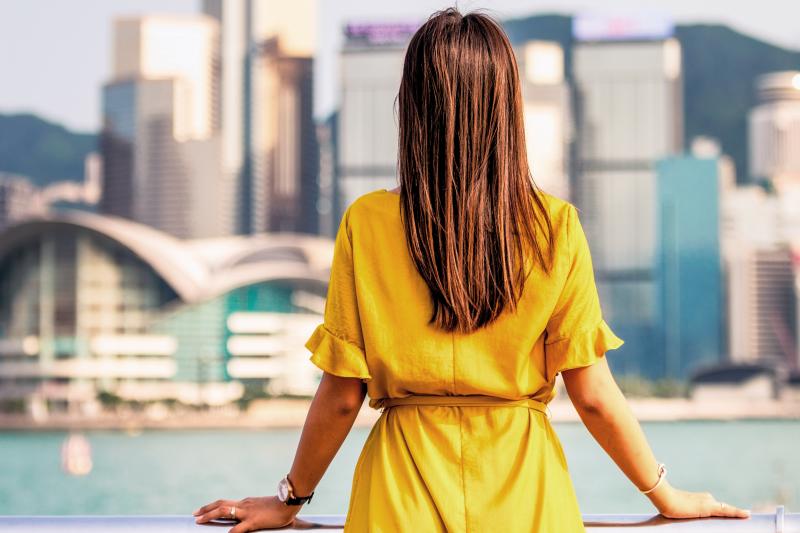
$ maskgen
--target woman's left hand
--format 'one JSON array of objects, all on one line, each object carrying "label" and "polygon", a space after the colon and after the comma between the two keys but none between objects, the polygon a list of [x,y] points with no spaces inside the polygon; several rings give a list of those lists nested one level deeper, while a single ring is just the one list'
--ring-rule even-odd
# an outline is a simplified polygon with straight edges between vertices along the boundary
[{"label": "woman's left hand", "polygon": [[242,500],[218,500],[202,507],[193,513],[196,517],[196,523],[204,523],[216,519],[232,519],[231,512],[235,506],[235,519],[241,521],[228,532],[230,533],[244,533],[261,529],[277,528],[284,527],[292,523],[301,506],[289,506],[279,500],[276,495],[271,497],[262,497],[246,498]]}]

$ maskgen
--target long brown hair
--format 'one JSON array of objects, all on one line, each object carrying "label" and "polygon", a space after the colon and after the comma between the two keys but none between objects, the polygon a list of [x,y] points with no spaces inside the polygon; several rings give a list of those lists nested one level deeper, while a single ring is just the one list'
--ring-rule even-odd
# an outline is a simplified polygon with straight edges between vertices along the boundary
[{"label": "long brown hair", "polygon": [[[514,311],[530,271],[525,272],[525,251],[531,249],[535,261],[549,272],[552,259],[552,230],[550,218],[530,173],[526,151],[519,75],[512,47],[500,25],[488,16],[475,12],[463,15],[453,7],[435,13],[416,31],[407,48],[398,98],[399,118],[398,174],[401,186],[401,214],[412,259],[431,291],[434,310],[429,322],[447,331],[471,332],[495,320],[507,306]],[[540,231],[548,245],[545,250],[536,236]]]}]

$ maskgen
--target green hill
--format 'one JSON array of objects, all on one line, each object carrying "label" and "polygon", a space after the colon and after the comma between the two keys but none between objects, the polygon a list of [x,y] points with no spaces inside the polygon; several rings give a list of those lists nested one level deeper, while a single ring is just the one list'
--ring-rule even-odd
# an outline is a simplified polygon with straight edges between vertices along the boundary
[{"label": "green hill", "polygon": [[72,132],[57,124],[51,123],[31,114],[14,114],[8,115],[0,114],[0,171],[14,173],[28,176],[40,187],[56,181],[69,180],[78,181],[83,179],[84,169],[84,157],[90,152],[96,150],[96,135]]},{"label": "green hill", "polygon": [[[695,135],[707,135],[719,139],[724,151],[734,157],[739,181],[747,180],[747,114],[756,103],[755,79],[761,74],[781,70],[800,70],[800,51],[792,51],[764,42],[721,25],[692,24],[676,26],[675,35],[682,45],[684,73],[684,112],[685,138],[687,145]],[[509,20],[503,24],[513,42],[518,43],[532,39],[555,40],[565,48],[566,75],[571,79],[571,48],[573,43],[571,33],[571,17],[562,15],[537,15],[529,17]]]}]

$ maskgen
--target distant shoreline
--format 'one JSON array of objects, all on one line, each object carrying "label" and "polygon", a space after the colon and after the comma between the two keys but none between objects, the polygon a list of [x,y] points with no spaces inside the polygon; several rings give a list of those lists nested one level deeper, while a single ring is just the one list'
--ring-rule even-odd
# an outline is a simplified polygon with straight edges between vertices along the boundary
[{"label": "distant shoreline", "polygon": [[[246,412],[235,411],[163,413],[157,416],[145,413],[129,413],[125,415],[73,416],[63,414],[53,415],[38,421],[26,415],[0,414],[0,431],[15,431],[116,430],[134,433],[147,429],[193,430],[202,429],[299,429],[303,425],[311,400],[301,399],[275,399],[259,401],[258,405]],[[700,402],[681,398],[629,398],[628,403],[637,419],[642,422],[677,421],[779,420],[800,420],[800,401],[730,399]],[[553,423],[580,423],[580,418],[572,405],[566,397],[560,395],[549,404]],[[356,420],[354,427],[371,427],[380,415],[378,411],[370,408],[365,402]]]}]

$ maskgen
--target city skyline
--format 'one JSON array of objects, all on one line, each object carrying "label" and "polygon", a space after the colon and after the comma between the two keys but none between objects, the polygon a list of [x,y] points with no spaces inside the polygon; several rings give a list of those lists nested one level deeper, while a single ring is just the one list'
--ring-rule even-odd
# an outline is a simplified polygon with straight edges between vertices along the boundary
[{"label": "city skyline", "polygon": [[[779,10],[777,1],[693,3],[689,0],[565,0],[559,4],[536,0],[410,0],[394,4],[361,0],[30,0],[0,3],[0,70],[5,77],[0,87],[0,431],[0,529],[41,523],[174,526],[178,517],[224,488],[255,495],[266,478],[294,477],[303,446],[317,421],[336,418],[341,447],[312,488],[320,502],[289,529],[315,521],[338,530],[362,512],[353,505],[366,453],[390,406],[441,399],[454,408],[482,398],[539,410],[561,465],[567,456],[583,522],[590,531],[620,522],[652,524],[652,502],[668,521],[675,507],[640,497],[639,484],[608,446],[584,411],[627,404],[630,425],[655,436],[653,452],[681,483],[747,506],[760,524],[799,523],[800,458],[792,446],[800,426],[800,31],[791,28],[800,7]],[[435,325],[431,304],[455,309],[461,301],[493,311],[476,329]],[[601,362],[615,402],[578,383],[572,371]],[[360,400],[336,402],[330,375],[363,381]],[[501,474],[521,462],[483,461]],[[495,295],[499,283],[515,292],[513,301]],[[466,17],[448,10],[425,24],[427,15],[452,5]],[[718,24],[686,25],[690,13]],[[421,206],[425,216],[408,216],[407,207]],[[535,214],[515,208],[530,198]],[[523,267],[524,280],[502,266]]]},{"label": "city skyline", "polygon": [[[136,1],[115,1],[114,6],[92,0],[82,0],[87,9],[79,9],[73,1],[69,5],[52,3],[46,7],[49,17],[40,18],[45,0],[13,5],[14,16],[0,16],[0,33],[11,41],[23,44],[24,54],[19,54],[20,47],[0,47],[0,70],[18,82],[0,88],[0,113],[33,113],[77,131],[99,131],[101,110],[99,87],[111,78],[111,21],[118,16],[156,12],[199,13],[200,7],[198,0]],[[322,119],[334,110],[338,102],[338,55],[344,40],[342,25],[351,20],[369,21],[422,19],[435,10],[451,4],[433,0],[412,0],[401,5],[375,5],[359,0],[350,0],[333,4],[320,3],[318,14],[318,40],[314,75],[317,80],[314,102],[316,119]],[[776,1],[765,3],[774,5],[774,9],[765,9],[764,3],[754,5],[742,3],[732,10],[729,4],[702,5],[682,0],[669,3],[667,13],[678,23],[714,23],[727,25],[738,31],[779,46],[800,49],[800,33],[795,30],[792,23],[800,14],[800,7],[789,8]],[[484,8],[500,18],[515,17],[538,13],[572,13],[586,8],[586,3],[577,1],[562,2],[556,9],[550,2],[525,2],[502,0],[490,4],[473,1],[457,3],[462,10]],[[667,3],[621,0],[604,3],[610,11],[630,10],[634,6],[663,11]],[[79,15],[82,19],[81,26],[90,30],[76,34],[63,21]],[[39,40],[41,33],[28,31],[34,23],[53,39]],[[72,83],[55,83],[68,72]],[[80,71],[76,72],[74,57],[81,57]],[[54,40],[60,43],[57,48],[50,45]],[[56,94],[51,90],[54,85],[60,89]],[[38,38],[33,42],[29,39],[34,35]],[[0,11],[11,8],[6,4]],[[797,16],[788,16],[794,10]]]},{"label": "city skyline", "polygon": [[[235,206],[218,194],[195,203],[193,195],[210,189],[215,176],[222,177],[219,152],[203,150],[210,158],[201,171],[178,164],[184,150],[229,132],[232,152],[242,153],[240,173],[234,175],[256,219],[266,222],[277,206],[282,212],[297,196],[280,194],[334,184],[334,212],[317,207],[318,214],[333,215],[327,226],[335,229],[343,208],[370,191],[393,186],[397,135],[392,113],[406,43],[416,29],[416,23],[353,23],[347,26],[347,44],[340,50],[342,103],[333,122],[311,127],[310,90],[301,89],[311,77],[306,51],[287,52],[292,40],[283,40],[280,20],[296,20],[310,5],[289,8],[282,16],[267,5],[207,0],[205,14],[149,15],[115,20],[114,78],[104,86],[104,127],[101,146],[105,186],[95,227],[106,226],[119,216],[144,225],[135,231],[177,239],[218,238],[192,245],[216,256],[221,242],[269,241],[299,228],[279,223],[243,228],[244,237],[227,230],[213,231],[185,214],[228,211]],[[530,160],[548,177],[563,181],[561,188],[582,213],[605,317],[620,331],[627,344],[612,361],[613,370],[653,378],[685,379],[706,366],[733,360],[721,341],[722,267],[739,259],[721,253],[718,205],[738,223],[745,214],[729,204],[759,186],[747,179],[736,188],[732,162],[715,139],[692,137],[690,153],[684,152],[684,63],[697,52],[684,52],[669,20],[661,17],[622,18],[585,15],[571,21],[571,38],[551,41],[519,37],[515,47],[522,79],[526,129],[548,130],[551,139],[562,137],[563,143],[538,142]],[[12,239],[0,264],[12,281],[0,288],[0,328],[14,357],[35,338],[45,359],[60,346],[52,332],[76,337],[76,357],[120,309],[104,309],[83,297],[83,281],[97,276],[81,274],[32,291],[48,272],[107,272],[105,292],[137,297],[120,308],[123,315],[140,301],[147,328],[115,334],[176,334],[176,350],[194,346],[194,340],[182,339],[176,294],[189,317],[208,311],[208,329],[225,336],[226,315],[238,309],[236,302],[247,302],[247,312],[265,312],[275,299],[255,286],[227,294],[230,305],[202,311],[209,302],[187,299],[169,277],[132,257],[111,249],[82,229],[68,238],[75,222],[31,240],[26,229],[38,223],[22,220],[4,235],[23,235],[26,245]],[[781,155],[800,97],[795,72],[763,73],[751,82],[763,98],[750,114],[762,133],[750,147],[759,162],[772,154]],[[776,332],[773,317],[757,312],[752,339],[733,339],[739,362],[777,361],[790,370],[798,369],[793,298],[777,298],[771,308],[782,317]],[[778,287],[791,287],[794,279],[788,246],[797,239],[769,231],[767,237],[781,248],[779,256],[753,241],[753,256],[735,264],[758,270],[734,287],[766,298]],[[321,140],[320,160],[333,153],[332,175],[314,183],[301,181],[295,132],[316,129]],[[792,190],[799,172],[790,158],[771,158],[770,167],[758,172],[768,179],[778,173]],[[295,251],[241,253],[219,265],[249,264],[257,258],[295,259]],[[672,296],[675,291],[700,298],[704,327],[682,320],[701,307]],[[214,355],[223,382],[233,377],[233,351]],[[251,50],[251,60],[225,77],[243,50]],[[759,274],[764,260],[780,269],[779,277]],[[279,343],[274,338],[256,350],[270,358]],[[219,338],[194,350],[199,353],[224,345]],[[729,310],[730,323],[739,321],[744,305]],[[562,46],[571,48],[569,78]],[[76,320],[54,311],[75,308]],[[703,227],[689,239],[685,227]],[[274,183],[276,196],[259,186]],[[564,25],[565,17],[543,17]],[[125,274],[138,269],[134,284]],[[174,372],[160,378],[185,379]],[[175,92],[183,84],[196,90]]]},{"label": "city skyline", "polygon": [[[104,120],[95,165],[86,157],[86,176],[74,203],[49,202],[40,213],[18,211],[29,195],[46,200],[48,194],[27,191],[24,176],[0,173],[0,221],[8,224],[0,240],[0,396],[40,421],[55,413],[109,414],[118,402],[172,402],[171,406],[214,404],[225,408],[268,396],[311,395],[319,377],[302,344],[326,313],[332,250],[345,223],[344,210],[362,196],[395,186],[398,145],[396,106],[405,49],[417,22],[352,22],[345,28],[346,43],[340,50],[340,104],[335,114],[314,125],[312,105],[312,29],[297,24],[313,21],[314,0],[284,8],[279,0],[205,0],[202,13],[140,15],[114,20],[114,76],[102,87]],[[572,203],[580,214],[603,318],[625,341],[608,361],[616,375],[664,385],[674,391],[696,389],[712,400],[745,391],[776,400],[800,380],[800,209],[800,167],[793,155],[800,140],[800,57],[716,28],[677,28],[662,16],[599,16],[585,13],[574,17],[539,16],[506,23],[519,68],[526,149],[533,174],[546,191]],[[752,173],[736,179],[736,143],[708,123],[734,109],[744,120]],[[733,89],[759,96],[743,103],[728,94],[722,113],[711,101]],[[712,84],[702,99],[697,97],[698,73]],[[735,58],[735,70],[717,66],[716,56]],[[754,54],[761,54],[761,69],[745,69]],[[102,182],[99,203],[87,193]],[[686,128],[699,113],[703,127]],[[101,167],[102,180],[87,171]]]}]

